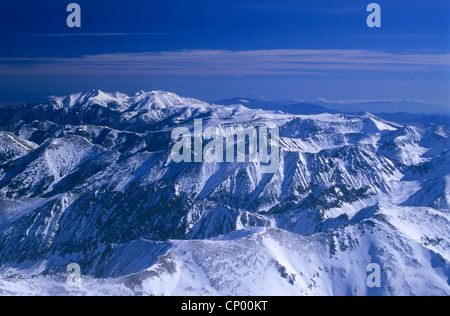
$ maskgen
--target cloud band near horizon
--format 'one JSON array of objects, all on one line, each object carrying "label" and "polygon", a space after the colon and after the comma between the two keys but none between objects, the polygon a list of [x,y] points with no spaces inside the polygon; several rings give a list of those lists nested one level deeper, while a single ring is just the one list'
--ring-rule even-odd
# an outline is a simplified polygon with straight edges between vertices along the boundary
[{"label": "cloud band near horizon", "polygon": [[191,50],[133,53],[120,53],[89,55],[73,58],[0,58],[0,77],[25,77],[112,76],[150,76],[154,75],[177,76],[226,76],[241,77],[259,75],[312,75],[331,74],[337,72],[406,72],[414,71],[425,72],[448,72],[450,65],[450,53],[390,53],[381,51],[365,50],[313,50],[277,49],[275,50],[246,50],[240,51],[218,50]]}]

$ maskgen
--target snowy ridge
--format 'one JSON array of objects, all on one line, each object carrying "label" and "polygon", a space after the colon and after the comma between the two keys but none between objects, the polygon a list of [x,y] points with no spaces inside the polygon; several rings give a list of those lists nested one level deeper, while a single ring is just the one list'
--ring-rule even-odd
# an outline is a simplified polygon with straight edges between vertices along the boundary
[{"label": "snowy ridge", "polygon": [[139,92],[132,96],[118,92],[114,93],[108,93],[98,90],[92,90],[86,93],[78,93],[63,97],[52,97],[50,100],[51,103],[55,103],[58,107],[71,107],[83,105],[85,107],[91,106],[95,104],[107,107],[111,106],[113,109],[121,112],[129,110],[139,111],[139,110],[162,109],[175,106],[191,105],[204,106],[208,105],[207,103],[191,98],[183,98],[173,93],[160,91],[145,92],[143,91]]},{"label": "snowy ridge", "polygon": [[[240,105],[226,106],[211,104],[162,91],[142,92],[132,95],[92,90],[86,93],[52,98],[48,103],[0,109],[0,206],[0,294],[21,293],[59,294],[232,295],[343,295],[450,294],[450,217],[450,134],[445,128],[435,125],[405,125],[383,120],[369,113],[358,115],[331,114],[297,115],[250,109]],[[253,126],[280,127],[280,163],[274,174],[261,174],[259,162],[233,163],[174,163],[170,154],[172,143],[171,130],[182,125],[192,130],[194,119],[202,118],[204,128],[217,125],[225,134],[228,127],[243,129]],[[73,261],[81,265],[87,287],[72,291],[64,286],[65,267]],[[383,288],[369,290],[366,285],[366,268],[369,263],[379,263],[383,268]],[[24,283],[13,275],[35,276]]]},{"label": "snowy ridge", "polygon": [[10,133],[0,132],[0,158],[2,163],[19,158],[23,156],[37,148],[37,145],[33,143],[20,138]]}]

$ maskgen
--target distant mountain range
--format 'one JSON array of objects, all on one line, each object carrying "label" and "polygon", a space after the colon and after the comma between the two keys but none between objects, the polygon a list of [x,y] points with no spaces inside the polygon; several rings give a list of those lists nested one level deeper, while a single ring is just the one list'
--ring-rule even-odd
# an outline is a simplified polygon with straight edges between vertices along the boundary
[{"label": "distant mountain range", "polygon": [[280,111],[291,114],[306,115],[327,113],[334,114],[339,113],[354,114],[370,112],[382,118],[402,123],[411,123],[428,124],[432,123],[445,126],[450,127],[450,106],[449,104],[448,114],[427,114],[427,105],[416,102],[403,101],[399,102],[389,101],[357,101],[349,103],[317,102],[310,103],[306,102],[300,102],[296,100],[267,101],[249,98],[233,98],[229,99],[212,102],[217,104],[230,105],[241,104],[252,109],[261,109],[271,111]]},{"label": "distant mountain range", "polygon": [[[0,108],[0,294],[36,294],[221,295],[450,295],[450,131],[440,124],[419,125],[393,121],[368,113],[351,114],[335,113],[313,104],[284,104],[282,109],[270,110],[275,104],[244,100],[209,103],[163,91],[141,92],[132,95],[92,91],[54,98],[44,103]],[[175,163],[171,156],[171,132],[178,126],[192,130],[195,119],[203,119],[205,126],[229,127],[276,126],[280,128],[280,165],[274,174],[262,174],[259,162]],[[80,264],[83,286],[75,290],[65,286],[69,263]],[[367,266],[373,262],[382,267],[382,287],[367,287]],[[405,115],[399,121],[412,118]]]},{"label": "distant mountain range", "polygon": [[231,99],[217,101],[213,103],[225,105],[232,105],[241,104],[246,107],[252,109],[260,109],[270,111],[281,111],[286,113],[295,114],[307,115],[327,113],[334,114],[338,112],[318,105],[307,103],[295,101],[264,101],[255,99],[247,98],[233,98]]}]

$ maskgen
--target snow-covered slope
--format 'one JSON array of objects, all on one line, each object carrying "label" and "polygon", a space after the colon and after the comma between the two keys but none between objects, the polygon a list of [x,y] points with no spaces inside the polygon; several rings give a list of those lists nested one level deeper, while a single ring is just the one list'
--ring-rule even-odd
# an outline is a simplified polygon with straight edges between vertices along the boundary
[{"label": "snow-covered slope", "polygon": [[33,143],[20,138],[11,133],[4,132],[0,132],[0,160],[2,164],[21,157],[36,149],[37,145]]},{"label": "snow-covered slope", "polygon": [[[245,108],[241,105],[226,106],[211,104],[162,91],[142,92],[132,95],[91,90],[86,93],[51,98],[48,103],[0,109],[0,220],[0,294],[21,293],[58,294],[225,294],[229,295],[330,294],[427,294],[450,295],[449,215],[450,205],[449,132],[440,126],[406,125],[385,121],[371,114],[351,115],[336,114],[294,115]],[[230,127],[242,129],[253,126],[280,127],[280,162],[274,174],[262,174],[258,162],[232,163],[175,163],[169,155],[172,147],[171,132],[175,127],[185,126],[192,130],[194,119],[203,119],[203,127],[216,126],[225,131]],[[81,265],[86,287],[71,291],[63,285],[66,265],[74,262]],[[383,285],[381,289],[367,289],[366,268],[369,263],[379,263],[383,269]],[[13,275],[34,277],[23,282]]]}]

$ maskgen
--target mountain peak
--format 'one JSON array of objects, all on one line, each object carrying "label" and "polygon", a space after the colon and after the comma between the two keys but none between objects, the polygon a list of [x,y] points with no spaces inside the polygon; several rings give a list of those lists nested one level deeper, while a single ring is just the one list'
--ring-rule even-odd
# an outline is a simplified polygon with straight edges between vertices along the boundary
[{"label": "mountain peak", "polygon": [[158,90],[147,92],[142,90],[132,95],[130,95],[119,92],[110,93],[101,91],[101,90],[92,89],[83,93],[78,93],[60,97],[52,96],[49,100],[59,108],[69,107],[76,107],[74,106],[85,108],[94,105],[98,105],[122,112],[128,110],[134,111],[147,110],[160,110],[172,107],[178,107],[187,105],[196,107],[199,106],[205,106],[209,104],[196,99],[181,97],[175,93]]},{"label": "mountain peak", "polygon": [[60,108],[79,106],[84,106],[84,107],[96,104],[107,107],[109,103],[113,103],[114,102],[120,104],[126,101],[129,97],[126,95],[118,92],[114,93],[107,93],[100,90],[95,90],[93,89],[83,93],[77,93],[65,96],[59,97],[52,96],[49,101],[55,104]]},{"label": "mountain peak", "polygon": [[188,98],[181,97],[175,93],[157,90],[156,91],[146,92],[142,91],[138,93],[130,99],[132,105],[131,105],[130,109],[137,111],[144,110],[160,110],[172,107],[193,106],[195,107],[200,106],[205,106],[209,105],[209,104],[196,99]]}]

